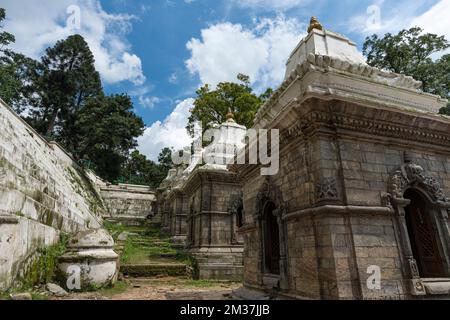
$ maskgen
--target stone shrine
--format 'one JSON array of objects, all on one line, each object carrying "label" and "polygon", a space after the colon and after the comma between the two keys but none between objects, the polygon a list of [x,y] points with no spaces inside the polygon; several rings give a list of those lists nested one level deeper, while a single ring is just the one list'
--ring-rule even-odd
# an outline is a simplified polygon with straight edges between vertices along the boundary
[{"label": "stone shrine", "polygon": [[[199,279],[218,279],[233,280],[240,279],[242,272],[242,260],[243,244],[242,239],[236,231],[241,226],[242,216],[242,197],[241,186],[236,175],[227,169],[227,165],[234,157],[238,149],[244,146],[243,140],[246,134],[246,128],[237,124],[230,113],[226,122],[217,127],[217,138],[206,148],[196,148],[190,164],[187,168],[180,166],[176,169],[171,170],[167,179],[163,182],[159,191],[159,209],[162,214],[163,228],[171,235],[174,242],[182,243],[189,254],[193,256],[197,262],[198,272]],[[204,165],[205,157],[208,161]]]},{"label": "stone shrine", "polygon": [[353,42],[341,35],[324,29],[315,21],[306,37],[297,46],[288,60],[285,80],[259,112],[254,123],[254,129],[280,129],[280,172],[273,176],[260,176],[260,165],[234,165],[230,168],[238,174],[243,185],[244,224],[239,230],[244,240],[244,288],[235,291],[237,297],[254,297],[258,292],[267,297],[305,299],[404,299],[450,297],[450,226],[449,222],[450,194],[450,119],[437,113],[448,101],[420,91],[421,83],[408,76],[379,70],[368,65]]}]

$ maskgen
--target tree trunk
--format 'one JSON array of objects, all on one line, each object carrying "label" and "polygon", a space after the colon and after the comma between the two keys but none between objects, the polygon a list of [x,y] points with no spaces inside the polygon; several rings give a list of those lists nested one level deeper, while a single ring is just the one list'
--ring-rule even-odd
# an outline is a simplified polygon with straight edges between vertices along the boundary
[{"label": "tree trunk", "polygon": [[59,111],[59,109],[56,109],[53,113],[47,128],[46,137],[50,137],[54,129],[54,128]]}]

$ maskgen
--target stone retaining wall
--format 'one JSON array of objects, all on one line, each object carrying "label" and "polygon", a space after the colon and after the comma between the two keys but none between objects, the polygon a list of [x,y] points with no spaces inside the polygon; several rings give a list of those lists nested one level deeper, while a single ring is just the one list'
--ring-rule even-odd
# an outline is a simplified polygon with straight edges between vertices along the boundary
[{"label": "stone retaining wall", "polygon": [[29,264],[39,249],[57,243],[59,239],[60,232],[73,233],[83,230],[100,227],[104,210],[102,201],[89,177],[57,143],[49,143],[36,132],[0,100],[0,290],[8,288],[16,279],[20,279],[26,271]]}]

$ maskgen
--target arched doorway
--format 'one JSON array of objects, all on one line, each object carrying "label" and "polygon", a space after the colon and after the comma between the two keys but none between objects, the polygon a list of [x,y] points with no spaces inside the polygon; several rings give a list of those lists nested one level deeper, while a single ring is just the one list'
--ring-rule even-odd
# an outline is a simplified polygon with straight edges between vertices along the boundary
[{"label": "arched doorway", "polygon": [[264,208],[264,260],[266,272],[271,274],[278,275],[280,274],[280,247],[279,228],[276,213],[276,205],[272,202],[267,202]]},{"label": "arched doorway", "polygon": [[431,203],[419,192],[413,189],[409,189],[404,193],[404,198],[411,201],[409,205],[405,208],[406,221],[413,254],[418,266],[421,278],[440,278],[448,276],[445,271],[444,263],[438,243],[437,235],[432,218]]}]

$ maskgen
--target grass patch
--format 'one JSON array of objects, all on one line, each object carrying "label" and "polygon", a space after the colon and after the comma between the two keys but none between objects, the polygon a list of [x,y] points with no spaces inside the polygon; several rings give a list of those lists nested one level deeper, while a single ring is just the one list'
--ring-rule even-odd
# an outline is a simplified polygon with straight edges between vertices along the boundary
[{"label": "grass patch", "polygon": [[57,268],[58,258],[64,254],[66,250],[67,246],[69,242],[69,236],[65,234],[61,234],[59,243],[55,245],[42,249],[38,251],[38,256],[35,260],[31,265],[23,281],[23,285],[22,290],[32,288],[35,286],[42,285],[51,282],[55,277],[57,272]]},{"label": "grass patch", "polygon": [[129,237],[125,244],[123,253],[121,259],[121,263],[138,264],[149,262],[157,262],[159,258],[163,258],[168,255],[173,255],[175,258],[178,254],[178,251],[171,247],[169,243],[163,246],[159,244],[154,246],[151,242],[144,244],[140,243],[136,243],[134,237]]},{"label": "grass patch", "polygon": [[119,281],[115,283],[115,285],[109,288],[106,288],[99,291],[101,295],[108,296],[112,296],[118,294],[120,294],[126,291],[130,288],[130,285],[128,283],[121,281]]},{"label": "grass patch", "polygon": [[0,301],[10,300],[10,298],[9,294],[2,292],[0,292]]},{"label": "grass patch", "polygon": [[116,241],[118,237],[121,233],[125,231],[125,227],[123,224],[106,221],[104,221],[103,226],[113,238]]},{"label": "grass patch", "polygon": [[31,293],[33,302],[34,300],[41,301],[49,300],[49,297],[47,296],[35,293]]}]

